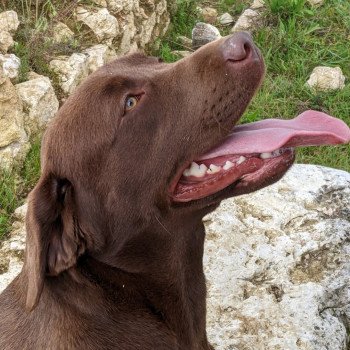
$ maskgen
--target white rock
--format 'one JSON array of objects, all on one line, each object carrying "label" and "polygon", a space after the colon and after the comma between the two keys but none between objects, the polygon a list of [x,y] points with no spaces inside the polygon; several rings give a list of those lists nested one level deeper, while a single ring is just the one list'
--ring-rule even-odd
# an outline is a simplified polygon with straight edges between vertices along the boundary
[{"label": "white rock", "polygon": [[238,349],[271,350],[347,350],[347,323],[350,318],[350,259],[350,173],[323,167],[307,165],[295,165],[281,181],[255,193],[225,200],[216,211],[205,218],[207,234],[204,262],[208,284],[208,335],[216,350]]},{"label": "white rock", "polygon": [[23,263],[22,262],[24,256],[25,242],[25,235],[26,235],[24,222],[22,221],[15,222],[13,226],[13,230],[10,235],[10,238],[4,242],[1,246],[0,251],[0,293],[4,290],[11,281],[18,275],[22,268]]},{"label": "white rock", "polygon": [[318,66],[320,67],[315,67],[307,83],[311,87],[322,91],[335,90],[344,88],[345,84],[345,78],[340,67],[330,68],[332,67],[326,67]]},{"label": "white rock", "polygon": [[180,57],[178,58],[184,58],[189,56],[193,53],[191,51],[185,50],[175,50],[171,52],[173,55]]},{"label": "white rock", "polygon": [[186,49],[191,49],[192,45],[192,39],[188,38],[185,36],[178,36],[177,39],[180,44]]},{"label": "white rock", "polygon": [[9,34],[14,34],[16,31],[20,23],[18,19],[18,15],[15,11],[9,10],[11,11],[7,11],[0,13],[0,31],[5,31],[11,33]]},{"label": "white rock", "polygon": [[44,130],[49,122],[55,115],[59,108],[59,104],[53,87],[49,78],[42,76],[16,85],[17,92],[22,102],[26,112],[25,119],[25,129],[28,135],[33,135]]},{"label": "white rock", "polygon": [[17,221],[24,223],[26,215],[28,208],[28,203],[26,203],[21,206],[15,209],[14,213],[14,217],[18,220]]},{"label": "white rock", "polygon": [[99,43],[103,42],[106,43],[111,44],[113,39],[119,34],[119,28],[118,23],[116,18],[110,14],[108,10],[105,8],[100,9],[95,12],[92,12],[85,8],[80,6],[76,11],[76,16],[78,21],[82,21],[84,23],[92,30],[96,37]]},{"label": "white rock", "polygon": [[87,57],[87,65],[89,73],[91,73],[98,69],[98,68],[111,61],[117,58],[116,52],[108,47],[107,45],[100,44],[89,48],[83,51],[83,52]]},{"label": "white rock", "polygon": [[69,41],[73,39],[74,37],[74,32],[65,24],[61,22],[59,22],[55,24],[53,28],[53,41],[57,43],[60,43]]},{"label": "white rock", "polygon": [[218,13],[216,9],[209,7],[204,7],[200,12],[202,16],[205,23],[213,24],[217,21]]},{"label": "white rock", "polygon": [[[107,0],[106,3],[107,3],[107,7],[110,11],[111,13],[116,14],[120,12],[128,13],[129,12],[134,10],[136,12],[141,4],[139,0]],[[154,1],[152,0],[143,2],[147,5],[154,5]]]},{"label": "white rock", "polygon": [[251,9],[246,9],[238,19],[233,28],[232,27],[232,32],[241,31],[250,31],[254,29],[259,26],[261,17],[261,15],[258,11]]},{"label": "white rock", "polygon": [[323,5],[324,1],[325,0],[309,0],[307,1],[311,4],[310,5],[314,6],[318,6]]},{"label": "white rock", "polygon": [[58,76],[60,86],[64,92],[68,95],[72,93],[82,80],[88,76],[89,71],[88,62],[88,58],[86,54],[80,53],[75,53],[68,57],[61,57],[51,61],[50,66],[52,69]]},{"label": "white rock", "polygon": [[209,24],[198,22],[192,31],[192,44],[194,49],[196,49],[210,42],[218,39],[222,37],[221,36],[219,30],[215,27]]},{"label": "white rock", "polygon": [[10,168],[14,163],[19,162],[23,159],[29,147],[28,138],[24,128],[24,117],[22,103],[18,96],[15,88],[9,79],[9,78],[2,76],[0,71],[0,168]]},{"label": "white rock", "polygon": [[107,7],[107,1],[105,0],[92,0],[94,3],[98,5],[103,7]]},{"label": "white rock", "polygon": [[264,7],[265,7],[265,1],[263,0],[254,0],[250,8],[256,10],[256,9],[260,9]]},{"label": "white rock", "polygon": [[0,71],[2,71],[2,74],[0,72],[0,75],[10,78],[11,80],[15,80],[18,78],[19,70],[21,62],[19,58],[13,54],[6,54],[4,55],[0,54]]},{"label": "white rock", "polygon": [[0,31],[0,52],[3,53],[7,53],[8,50],[14,46],[14,41],[10,33],[6,31]]},{"label": "white rock", "polygon": [[227,25],[230,24],[234,22],[234,18],[228,13],[226,13],[222,14],[219,18],[219,22],[223,25]]}]

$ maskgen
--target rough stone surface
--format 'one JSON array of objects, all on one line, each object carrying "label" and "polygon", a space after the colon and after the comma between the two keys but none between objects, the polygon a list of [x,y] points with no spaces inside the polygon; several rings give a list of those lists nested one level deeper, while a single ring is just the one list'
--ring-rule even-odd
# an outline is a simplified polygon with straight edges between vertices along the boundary
[{"label": "rough stone surface", "polygon": [[57,75],[58,77],[60,86],[64,92],[68,95],[70,95],[80,83],[83,79],[87,77],[89,72],[88,61],[88,56],[82,53],[75,53],[68,57],[60,57],[50,62],[50,66]]},{"label": "rough stone surface", "polygon": [[87,76],[98,68],[118,57],[115,51],[104,44],[98,44],[87,49],[80,53],[75,53],[69,57],[63,56],[51,61],[50,66],[54,71],[57,74],[60,86],[67,95],[70,95],[75,89]]},{"label": "rough stone surface", "polygon": [[259,12],[255,10],[251,9],[246,9],[238,19],[233,28],[232,27],[232,32],[241,31],[250,31],[256,28],[259,24],[261,16]]},{"label": "rough stone surface", "polygon": [[10,33],[6,31],[0,31],[0,52],[3,53],[7,53],[8,50],[13,47],[14,43],[14,41]]},{"label": "rough stone surface", "polygon": [[113,39],[119,34],[119,27],[117,19],[109,13],[108,9],[104,8],[98,10],[93,12],[86,8],[79,6],[76,11],[76,17],[78,21],[82,21],[84,23],[92,30],[100,44],[102,42],[111,44]]},{"label": "rough stone surface", "polygon": [[117,58],[116,52],[108,47],[107,45],[100,44],[89,48],[89,49],[84,50],[83,52],[87,57],[87,64],[89,73],[91,73],[98,69],[100,67],[107,63],[111,62],[112,60]]},{"label": "rough stone surface", "polygon": [[320,67],[315,67],[307,83],[311,87],[321,91],[336,90],[344,88],[345,84],[345,78],[340,67],[330,68],[332,67],[326,67],[318,66]]},{"label": "rough stone surface", "polygon": [[173,54],[179,57],[180,58],[184,58],[190,56],[192,52],[187,50],[175,50],[171,52]]},{"label": "rough stone surface", "polygon": [[16,80],[18,76],[21,62],[19,58],[13,54],[6,54],[4,55],[0,54],[0,71],[1,71],[0,75],[10,78],[12,80]]},{"label": "rough stone surface", "polygon": [[224,201],[216,211],[205,218],[207,233],[204,264],[208,283],[208,335],[217,350],[267,350],[347,350],[347,329],[350,317],[350,173],[311,165],[295,165],[283,179],[274,185],[255,193]]},{"label": "rough stone surface", "polygon": [[254,0],[250,8],[255,10],[258,9],[262,9],[265,5],[265,1],[263,0]]},{"label": "rough stone surface", "polygon": [[11,33],[9,34],[14,34],[16,31],[20,23],[18,19],[18,15],[15,11],[9,10],[11,11],[7,11],[0,13],[0,31],[5,31]]},{"label": "rough stone surface", "polygon": [[0,168],[9,168],[14,162],[22,160],[28,148],[28,138],[24,129],[24,117],[22,104],[17,94],[16,89],[7,77],[2,76],[0,71]]},{"label": "rough stone surface", "polygon": [[188,38],[185,36],[178,36],[177,38],[179,43],[186,49],[191,49],[192,47],[192,39]]},{"label": "rough stone surface", "polygon": [[16,219],[17,219],[13,225],[13,229],[10,235],[8,240],[4,241],[0,248],[0,293],[4,290],[9,283],[16,277],[21,270],[22,266],[22,261],[24,256],[25,242],[25,227],[24,222],[27,209],[27,205],[26,204],[21,207],[16,209],[15,214]]},{"label": "rough stone surface", "polygon": [[74,32],[65,24],[61,22],[57,22],[53,27],[53,41],[56,43],[63,43],[72,40],[74,37]]},{"label": "rough stone surface", "polygon": [[228,13],[226,13],[222,14],[219,18],[219,20],[220,24],[224,25],[228,25],[234,22],[234,18]]},{"label": "rough stone surface", "polygon": [[28,135],[32,135],[44,130],[48,123],[55,115],[59,107],[59,103],[55,94],[55,92],[49,78],[42,76],[36,78],[16,85],[17,92],[23,104],[25,112],[25,129]]},{"label": "rough stone surface", "polygon": [[[219,208],[204,219],[207,232],[204,261],[208,287],[208,332],[209,338],[217,350],[347,350],[346,326],[350,319],[350,174],[339,170],[309,165],[295,165],[283,179],[274,185],[255,193],[223,201]],[[15,212],[18,219],[9,238],[0,248],[0,293],[21,269],[25,233],[23,219],[27,207],[22,207]]]},{"label": "rough stone surface", "polygon": [[200,12],[202,17],[203,17],[204,22],[212,24],[215,24],[217,20],[218,16],[218,13],[216,9],[209,7],[204,7]]},{"label": "rough stone surface", "polygon": [[146,49],[154,45],[155,39],[164,35],[170,23],[170,16],[167,8],[172,6],[175,0],[99,0],[94,0],[94,3],[108,10],[110,14],[116,18],[119,26],[119,34],[113,38],[112,46],[110,40],[104,42],[117,50],[118,55],[132,52],[138,49]]},{"label": "rough stone surface", "polygon": [[192,31],[192,43],[193,49],[196,49],[210,42],[218,39],[222,37],[221,36],[219,30],[215,27],[209,24],[198,22]]}]

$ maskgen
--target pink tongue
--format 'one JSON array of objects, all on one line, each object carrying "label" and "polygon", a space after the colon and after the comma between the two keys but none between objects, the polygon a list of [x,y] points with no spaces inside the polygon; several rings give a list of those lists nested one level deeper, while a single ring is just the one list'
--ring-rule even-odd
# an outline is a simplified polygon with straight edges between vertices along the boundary
[{"label": "pink tongue", "polygon": [[310,146],[342,144],[350,142],[350,129],[344,122],[321,112],[309,110],[304,112],[292,120],[269,119],[242,125],[235,127],[233,133],[226,138],[220,145],[202,156],[199,160],[215,158],[215,157],[227,155],[271,152],[282,147]]}]

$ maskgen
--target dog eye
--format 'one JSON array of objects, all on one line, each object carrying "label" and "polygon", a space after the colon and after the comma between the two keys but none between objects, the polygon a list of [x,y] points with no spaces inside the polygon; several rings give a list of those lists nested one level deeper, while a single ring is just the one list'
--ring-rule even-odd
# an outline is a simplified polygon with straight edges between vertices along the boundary
[{"label": "dog eye", "polygon": [[129,111],[135,108],[140,99],[139,96],[128,96],[125,103],[125,111]]}]

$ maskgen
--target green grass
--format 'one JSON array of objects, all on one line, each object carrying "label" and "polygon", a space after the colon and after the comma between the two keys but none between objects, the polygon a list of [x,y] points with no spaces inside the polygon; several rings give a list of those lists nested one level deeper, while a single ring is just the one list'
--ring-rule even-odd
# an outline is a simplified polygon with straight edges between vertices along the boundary
[{"label": "green grass", "polygon": [[[348,42],[350,33],[350,3],[340,0],[330,0],[323,6],[316,9],[309,7],[301,0],[268,0],[268,9],[265,15],[265,25],[263,29],[257,30],[254,34],[255,41],[262,51],[266,63],[267,73],[264,83],[245,115],[242,121],[254,121],[260,119],[275,117],[282,118],[292,118],[304,110],[311,109],[323,111],[341,119],[350,125],[350,87],[348,79],[344,90],[329,92],[316,92],[308,88],[305,84],[315,66],[340,66],[345,76],[350,79],[350,59]],[[345,145],[340,147],[316,147],[299,149],[297,162],[317,164],[338,168],[350,171],[350,147]],[[284,7],[278,5],[290,3],[288,14]]]},{"label": "green grass", "polygon": [[40,174],[40,141],[39,138],[32,140],[32,145],[26,157],[22,167],[9,170],[4,170],[0,171],[0,241],[10,230],[13,219],[13,213],[16,208],[23,204],[24,200],[39,178]]},{"label": "green grass", "polygon": [[[268,118],[280,118],[289,119],[308,109],[313,109],[323,111],[341,119],[350,125],[350,56],[349,52],[350,28],[350,2],[341,0],[329,0],[321,7],[313,8],[304,0],[266,0],[266,9],[264,13],[264,26],[253,33],[255,42],[260,48],[265,59],[267,71],[263,85],[242,118],[242,122],[250,122]],[[318,164],[350,171],[350,146],[339,146],[335,147],[314,147],[299,149],[297,162]],[[347,84],[343,90],[330,92],[317,92],[313,91],[305,85],[312,71],[315,66],[340,66],[347,79]],[[175,43],[178,35],[189,35],[192,25],[201,19],[197,13],[182,6],[191,4],[192,9],[199,5],[198,1],[179,1],[179,7],[180,13],[185,12],[190,18],[187,27],[183,15],[180,16],[181,24],[172,28],[158,53],[167,63],[179,59],[171,54],[171,50],[180,49]],[[220,14],[227,11],[234,16],[239,12],[248,7],[251,1],[235,0],[220,0],[218,1],[202,1],[202,5],[216,7]],[[220,27],[223,34],[228,34],[230,28]]]}]

